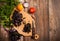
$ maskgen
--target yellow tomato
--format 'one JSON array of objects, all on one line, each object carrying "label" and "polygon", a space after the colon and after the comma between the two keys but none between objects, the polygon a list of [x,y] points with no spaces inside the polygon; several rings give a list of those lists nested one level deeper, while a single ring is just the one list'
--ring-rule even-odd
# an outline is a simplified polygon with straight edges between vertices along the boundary
[{"label": "yellow tomato", "polygon": [[18,10],[21,11],[23,10],[23,5],[22,4],[18,4],[17,7]]}]

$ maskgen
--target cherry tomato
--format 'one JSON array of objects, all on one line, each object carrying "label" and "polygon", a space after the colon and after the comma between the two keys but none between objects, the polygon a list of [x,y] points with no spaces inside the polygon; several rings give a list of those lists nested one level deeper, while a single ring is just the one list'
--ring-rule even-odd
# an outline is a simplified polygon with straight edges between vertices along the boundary
[{"label": "cherry tomato", "polygon": [[21,11],[23,10],[23,5],[22,4],[18,4],[17,7],[18,10]]},{"label": "cherry tomato", "polygon": [[37,10],[33,7],[31,7],[29,10],[30,13],[32,14]]}]

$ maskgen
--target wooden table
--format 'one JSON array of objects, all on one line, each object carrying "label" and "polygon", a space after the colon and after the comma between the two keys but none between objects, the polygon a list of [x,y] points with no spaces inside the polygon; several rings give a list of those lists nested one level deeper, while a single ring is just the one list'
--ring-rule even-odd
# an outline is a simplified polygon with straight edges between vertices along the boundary
[{"label": "wooden table", "polygon": [[[40,39],[34,40],[29,37],[20,37],[22,38],[18,41],[60,41],[60,0],[26,0],[29,4],[30,7],[35,7],[36,9],[35,15],[36,17],[36,33],[39,34],[40,37],[38,38]],[[28,11],[28,8],[25,8],[25,11]]]}]

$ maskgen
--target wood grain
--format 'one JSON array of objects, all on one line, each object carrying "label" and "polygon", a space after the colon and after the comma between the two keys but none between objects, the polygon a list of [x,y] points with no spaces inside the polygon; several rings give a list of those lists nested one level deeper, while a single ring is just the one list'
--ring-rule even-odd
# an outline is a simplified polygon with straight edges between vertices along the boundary
[{"label": "wood grain", "polygon": [[49,19],[50,31],[50,41],[60,41],[60,32],[59,34],[60,30],[60,0],[50,0],[49,3]]}]

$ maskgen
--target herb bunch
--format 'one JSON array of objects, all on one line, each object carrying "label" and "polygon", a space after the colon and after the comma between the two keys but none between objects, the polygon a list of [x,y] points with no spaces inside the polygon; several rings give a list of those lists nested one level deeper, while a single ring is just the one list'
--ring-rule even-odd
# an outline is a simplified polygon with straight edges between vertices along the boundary
[{"label": "herb bunch", "polygon": [[14,7],[19,3],[14,0],[0,0],[0,25],[3,25],[5,27],[10,27],[12,24],[11,20],[10,22],[10,17],[11,13],[14,8]]}]

